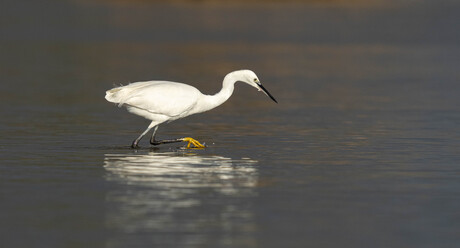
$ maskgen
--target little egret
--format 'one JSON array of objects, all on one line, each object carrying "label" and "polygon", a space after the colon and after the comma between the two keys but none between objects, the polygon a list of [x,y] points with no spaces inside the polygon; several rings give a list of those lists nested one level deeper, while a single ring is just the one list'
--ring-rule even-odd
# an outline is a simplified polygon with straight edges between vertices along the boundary
[{"label": "little egret", "polygon": [[110,102],[117,103],[119,107],[124,105],[129,112],[143,117],[152,121],[148,127],[138,138],[134,140],[131,146],[133,148],[138,148],[138,144],[144,135],[154,128],[150,141],[151,145],[180,142],[184,141],[188,142],[187,149],[193,144],[195,148],[203,148],[204,146],[194,139],[189,137],[167,140],[156,140],[155,135],[159,125],[165,122],[170,122],[190,115],[207,111],[212,109],[224,103],[232,94],[234,90],[234,84],[240,81],[248,84],[263,92],[275,102],[278,103],[273,96],[263,87],[255,73],[250,70],[240,70],[229,73],[224,77],[222,90],[214,95],[204,95],[199,90],[192,86],[181,83],[165,81],[154,81],[138,82],[114,88],[106,91],[105,99]]}]

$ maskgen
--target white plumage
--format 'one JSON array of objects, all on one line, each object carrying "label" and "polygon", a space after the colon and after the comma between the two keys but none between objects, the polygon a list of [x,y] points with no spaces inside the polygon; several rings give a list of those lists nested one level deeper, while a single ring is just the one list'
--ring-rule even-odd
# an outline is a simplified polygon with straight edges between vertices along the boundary
[{"label": "white plumage", "polygon": [[125,106],[129,112],[143,117],[152,121],[148,128],[132,144],[133,148],[137,147],[140,140],[151,128],[155,127],[150,144],[156,145],[164,143],[168,143],[184,141],[189,141],[188,148],[191,143],[198,147],[203,146],[198,142],[190,138],[184,138],[172,140],[155,141],[155,133],[158,127],[161,123],[173,121],[190,115],[207,111],[218,106],[227,100],[233,92],[234,88],[234,84],[238,81],[244,82],[262,91],[274,101],[277,102],[260,83],[255,73],[249,70],[242,70],[232,72],[226,75],[223,82],[223,87],[220,92],[214,95],[204,95],[199,90],[192,86],[181,83],[165,81],[150,81],[133,83],[108,90],[105,97],[107,101],[117,103],[119,107]]},{"label": "white plumage", "polygon": [[191,86],[185,84],[165,81],[148,81],[144,82],[138,82],[112,89],[106,92],[106,99],[110,102],[117,103],[119,107],[126,105],[129,112],[139,115],[147,119],[156,120],[164,119],[163,121],[171,120],[171,121],[187,115],[192,110],[201,94],[199,90]]}]

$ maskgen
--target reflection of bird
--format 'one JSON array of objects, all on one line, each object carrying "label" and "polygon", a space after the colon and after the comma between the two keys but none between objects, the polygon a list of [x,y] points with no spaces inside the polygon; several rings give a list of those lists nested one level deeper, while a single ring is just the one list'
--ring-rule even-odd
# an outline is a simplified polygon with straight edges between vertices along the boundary
[{"label": "reflection of bird", "polygon": [[155,134],[159,125],[165,122],[169,122],[194,114],[204,112],[212,109],[222,104],[232,95],[234,88],[234,84],[238,81],[246,83],[263,92],[274,101],[277,102],[273,96],[263,87],[255,73],[249,70],[240,70],[229,73],[224,77],[222,90],[214,95],[204,95],[199,90],[192,86],[180,83],[165,81],[154,81],[138,82],[108,90],[105,97],[107,101],[117,103],[119,107],[125,105],[128,111],[132,113],[143,117],[152,121],[146,130],[136,139],[132,143],[132,148],[137,148],[139,142],[142,138],[150,129],[154,128],[150,143],[155,145],[185,141],[189,142],[187,147],[190,148],[190,143],[199,148],[205,147],[194,139],[189,137],[169,140],[155,140]]}]

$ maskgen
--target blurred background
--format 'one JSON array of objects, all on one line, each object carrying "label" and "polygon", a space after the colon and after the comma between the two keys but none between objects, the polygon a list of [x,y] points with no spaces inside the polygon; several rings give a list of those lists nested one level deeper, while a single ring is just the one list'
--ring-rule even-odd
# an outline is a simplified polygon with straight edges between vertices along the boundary
[{"label": "blurred background", "polygon": [[[459,244],[460,220],[460,154],[460,71],[460,2],[452,0],[401,0],[221,1],[73,0],[13,1],[0,2],[0,115],[0,171],[0,247],[7,247],[408,247],[455,247]],[[277,100],[279,105],[246,85],[238,85],[229,101],[212,111],[160,126],[158,137],[191,136],[209,145],[205,150],[184,150],[176,144],[153,149],[145,139],[140,150],[129,150],[129,145],[150,123],[105,101],[104,92],[115,85],[148,80],[170,80],[191,84],[207,95],[219,92],[224,75],[237,69],[252,69]]]}]

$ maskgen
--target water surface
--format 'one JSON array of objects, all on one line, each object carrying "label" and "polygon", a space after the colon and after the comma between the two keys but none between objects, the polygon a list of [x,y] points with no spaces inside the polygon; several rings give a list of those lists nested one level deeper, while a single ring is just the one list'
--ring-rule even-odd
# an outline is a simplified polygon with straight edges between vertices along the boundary
[{"label": "water surface", "polygon": [[[292,3],[251,4],[179,3],[56,1],[27,4],[11,1],[3,4],[9,9],[2,17],[0,107],[2,119],[0,123],[0,227],[2,247],[336,247],[453,247],[459,243],[460,221],[459,125],[460,111],[458,4],[453,1],[421,1],[417,3],[400,1],[344,4]],[[146,140],[141,141],[141,149],[133,150],[128,146],[150,123],[105,101],[104,92],[115,84],[154,79],[165,79],[190,83],[207,94],[218,92],[225,73],[242,68],[253,68],[267,89],[278,99],[279,105],[247,85],[238,84],[230,100],[215,110],[160,126],[158,138],[191,136],[207,144],[207,149],[184,150],[182,143],[151,148]]]}]

